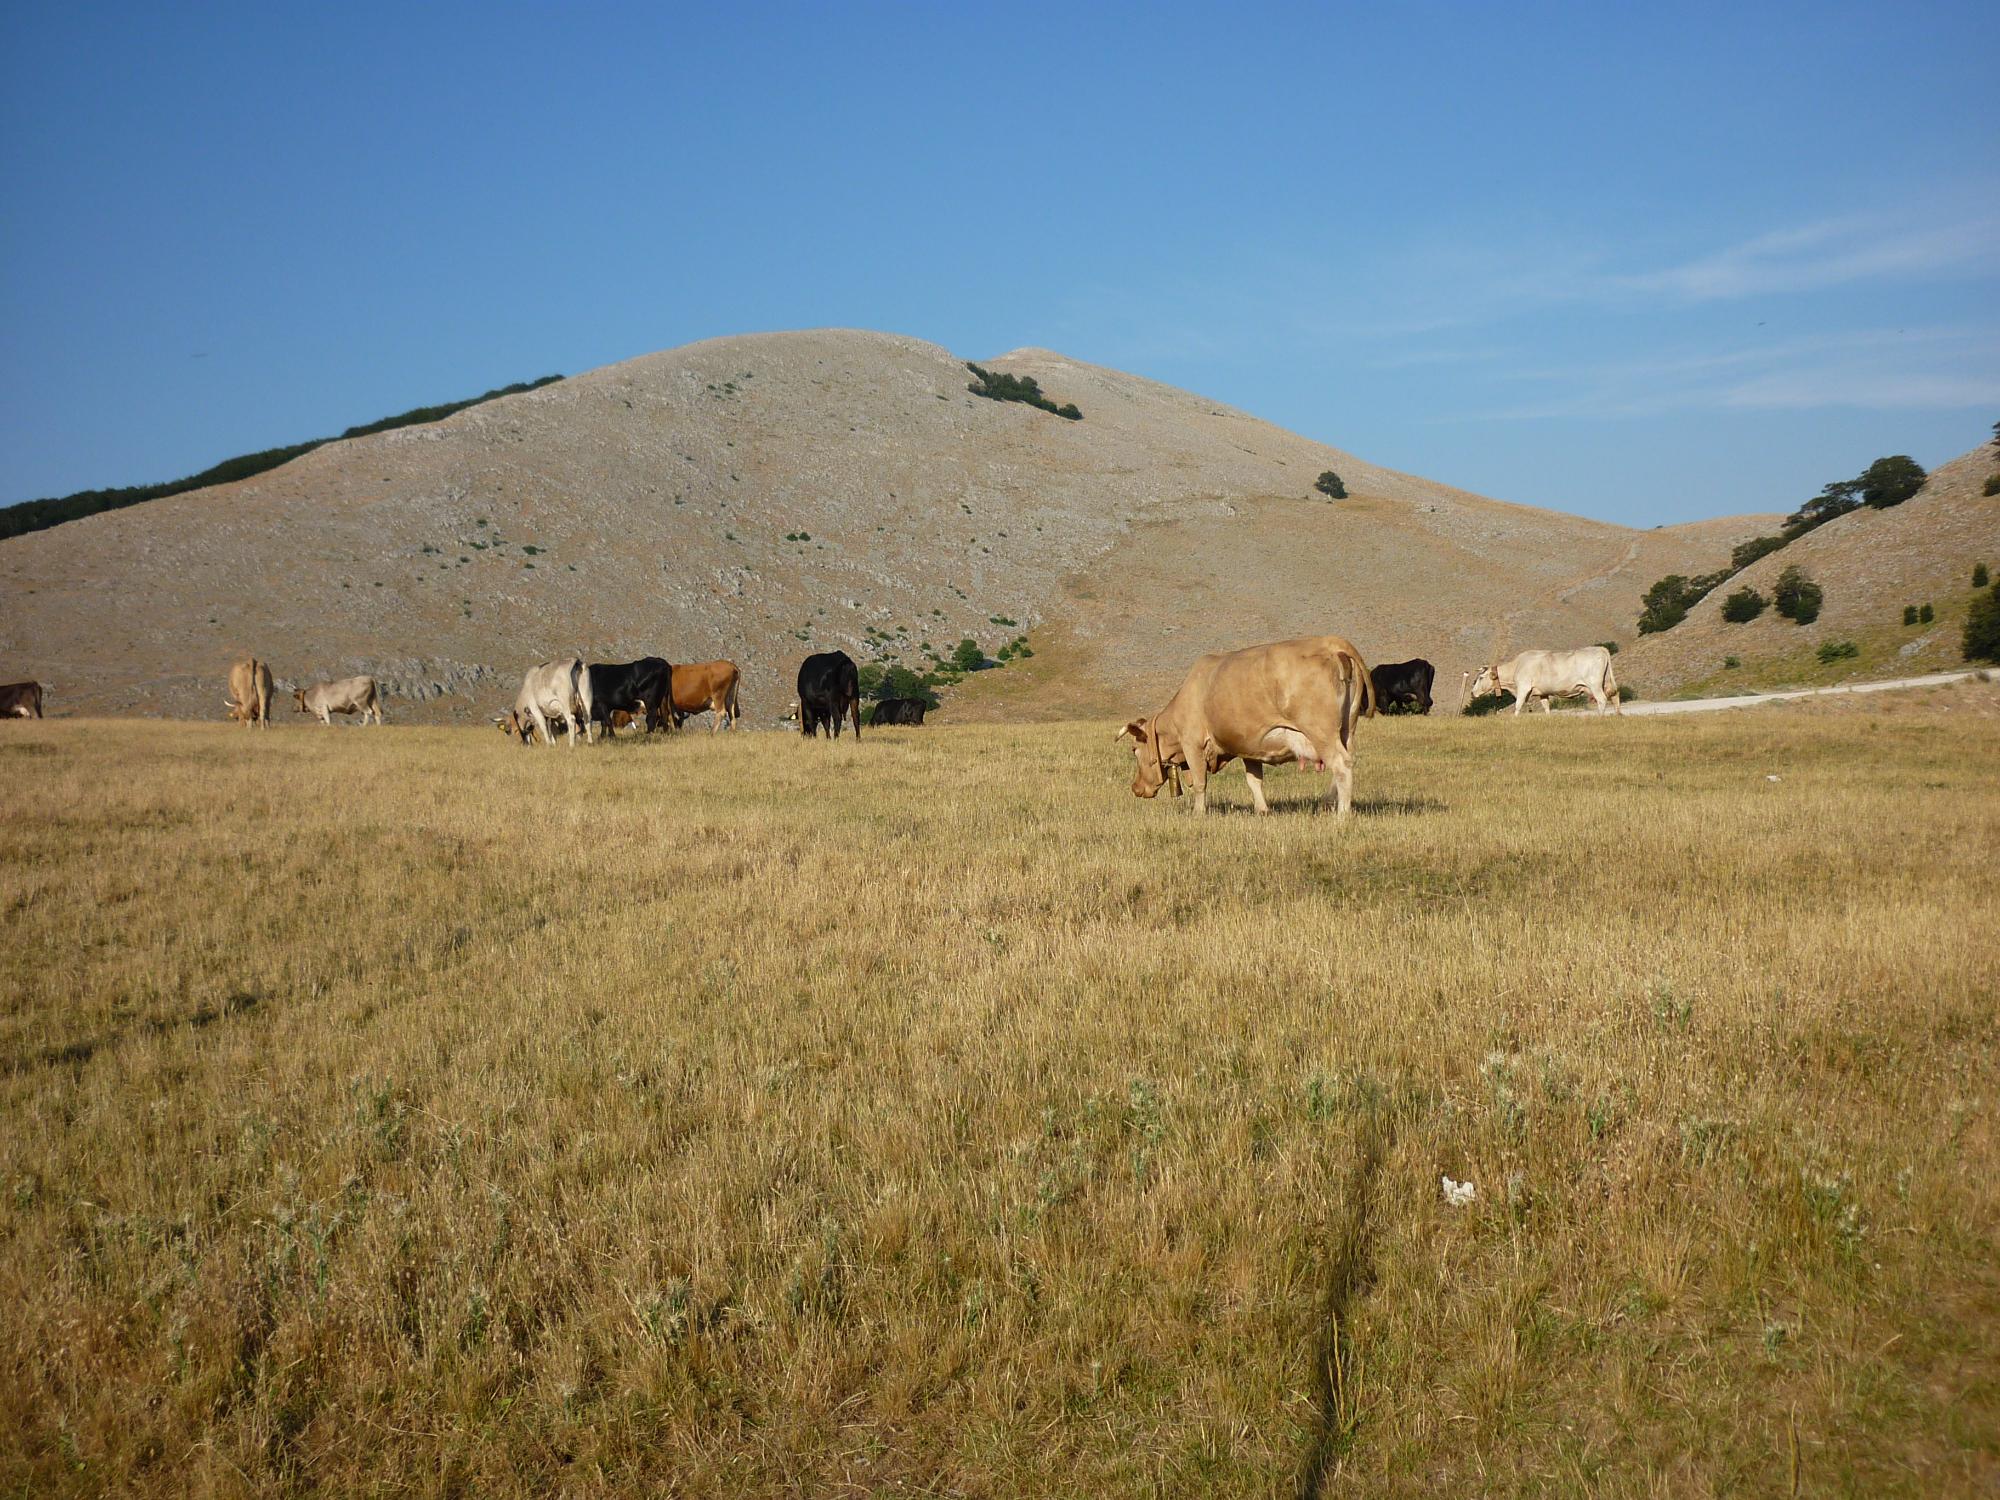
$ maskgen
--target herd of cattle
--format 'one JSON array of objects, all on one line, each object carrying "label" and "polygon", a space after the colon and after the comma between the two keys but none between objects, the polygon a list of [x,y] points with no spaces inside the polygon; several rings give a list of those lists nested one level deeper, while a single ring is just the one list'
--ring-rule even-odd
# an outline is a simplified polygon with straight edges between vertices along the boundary
[{"label": "herd of cattle", "polygon": [[[1359,718],[1399,708],[1427,715],[1433,705],[1434,667],[1422,658],[1370,668],[1350,641],[1328,634],[1202,656],[1161,711],[1126,723],[1116,740],[1131,740],[1136,763],[1132,791],[1144,799],[1191,782],[1196,812],[1206,812],[1208,779],[1235,759],[1243,760],[1256,812],[1268,812],[1262,784],[1264,766],[1288,763],[1333,774],[1328,794],[1342,816],[1351,807],[1353,738]],[[526,672],[512,709],[493,721],[522,744],[552,745],[559,728],[573,748],[580,729],[587,744],[627,726],[676,730],[695,713],[713,713],[711,733],[738,722],[738,668],[726,659],[684,666],[651,655],[623,664],[586,663],[580,656],[545,662]],[[1547,713],[1555,696],[1589,695],[1599,712],[1617,711],[1620,696],[1608,649],[1594,646],[1566,651],[1530,651],[1482,667],[1472,685],[1473,694],[1512,693],[1515,715],[1537,697]],[[858,668],[846,653],[838,650],[808,656],[798,669],[795,713],[802,735],[838,737],[848,721],[859,739],[863,718]],[[383,723],[377,680],[360,675],[293,690],[296,708],[329,726],[335,713]],[[268,663],[249,657],[232,665],[226,702],[230,720],[268,727],[274,682]],[[42,718],[45,686],[35,681],[0,686],[0,717]],[[870,723],[922,725],[924,701],[890,697],[875,704]]]}]

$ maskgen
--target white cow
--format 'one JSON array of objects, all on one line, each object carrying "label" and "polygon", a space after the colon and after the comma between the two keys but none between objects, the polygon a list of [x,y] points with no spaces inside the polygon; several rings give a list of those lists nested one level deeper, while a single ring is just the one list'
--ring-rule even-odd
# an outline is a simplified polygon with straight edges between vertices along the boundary
[{"label": "white cow", "polygon": [[1588,692],[1601,713],[1609,708],[1622,715],[1610,652],[1600,645],[1564,651],[1524,651],[1507,662],[1484,666],[1472,686],[1473,696],[1510,691],[1515,697],[1514,713],[1518,715],[1529,699],[1540,696],[1545,713],[1551,710],[1550,697]]},{"label": "white cow", "polygon": [[526,672],[513,711],[498,723],[527,745],[538,728],[545,746],[554,744],[548,721],[557,717],[565,721],[568,745],[574,747],[578,723],[583,724],[586,743],[594,743],[590,678],[580,657],[542,663]]},{"label": "white cow", "polygon": [[314,713],[323,725],[331,725],[331,714],[359,714],[362,723],[367,723],[371,716],[378,726],[383,723],[376,680],[371,676],[359,675],[332,682],[321,682],[308,689],[294,689],[294,695],[298,711]]}]

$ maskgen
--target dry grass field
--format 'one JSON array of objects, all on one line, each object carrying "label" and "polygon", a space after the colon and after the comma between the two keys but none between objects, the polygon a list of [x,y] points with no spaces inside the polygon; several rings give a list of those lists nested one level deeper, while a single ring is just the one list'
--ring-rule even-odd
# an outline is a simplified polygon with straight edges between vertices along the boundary
[{"label": "dry grass field", "polygon": [[[6,1493],[899,1495],[1990,1494],[2000,1482],[2000,944],[2000,719],[1930,712],[1364,723],[1351,823],[1305,813],[1319,778],[1273,773],[1274,818],[1250,818],[1240,771],[1223,778],[1221,817],[1133,801],[1109,723],[890,731],[828,745],[768,734],[524,752],[491,733],[74,721],[0,725],[0,1490]],[[1443,1201],[1441,1174],[1477,1185],[1469,1206]]]}]

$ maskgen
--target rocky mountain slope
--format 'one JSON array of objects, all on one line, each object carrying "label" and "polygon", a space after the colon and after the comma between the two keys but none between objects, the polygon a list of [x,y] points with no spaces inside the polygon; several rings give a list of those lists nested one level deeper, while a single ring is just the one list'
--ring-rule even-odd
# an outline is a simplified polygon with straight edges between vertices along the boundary
[{"label": "rocky mountain slope", "polygon": [[[970,395],[966,366],[947,350],[906,337],[838,330],[723,338],[624,362],[422,426],[331,444],[273,472],[0,542],[0,674],[45,679],[56,711],[217,716],[227,662],[254,650],[287,682],[369,670],[391,691],[390,718],[470,721],[508,703],[523,666],[562,653],[738,660],[748,721],[772,724],[786,707],[798,658],[835,645],[864,660],[894,652],[910,664],[971,634],[989,648],[1032,628],[1035,659],[972,679],[949,713],[1114,713],[1161,691],[1199,651],[1309,630],[1348,633],[1373,660],[1428,655],[1446,682],[1494,651],[1629,637],[1643,587],[1662,573],[1715,567],[1733,541],[1774,524],[1765,516],[1638,531],[1480,497],[1380,467],[1188,393],[1035,349],[985,363],[1036,378],[1053,398],[1082,407],[1082,422]],[[1329,502],[1311,489],[1323,469],[1340,472],[1352,498]]]}]

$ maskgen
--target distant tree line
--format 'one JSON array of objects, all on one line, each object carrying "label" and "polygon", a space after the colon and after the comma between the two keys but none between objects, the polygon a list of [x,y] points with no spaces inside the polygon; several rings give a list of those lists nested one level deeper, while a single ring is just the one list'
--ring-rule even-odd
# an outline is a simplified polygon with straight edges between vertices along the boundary
[{"label": "distant tree line", "polygon": [[66,496],[29,501],[0,508],[0,539],[48,528],[78,518],[246,478],[274,469],[327,443],[437,421],[478,404],[542,387],[564,377],[549,375],[533,381],[505,386],[466,400],[418,408],[343,431],[335,438],[323,438],[230,458],[196,474],[167,483],[81,491]]},{"label": "distant tree line", "polygon": [[[1905,502],[1920,490],[1928,475],[1908,454],[1880,458],[1854,479],[1830,483],[1786,518],[1782,532],[1752,539],[1733,547],[1729,565],[1706,575],[1669,575],[1655,582],[1645,595],[1637,628],[1642,635],[1668,630],[1685,618],[1690,609],[1713,589],[1753,563],[1833,519],[1865,506],[1882,510]],[[1756,618],[1766,603],[1753,590],[1743,589],[1725,601],[1724,618],[1738,623]],[[1794,567],[1786,573],[1798,575],[1811,600],[1808,604],[1796,583],[1791,593],[1806,622],[1817,616],[1819,590]],[[1786,606],[1786,591],[1780,582],[1779,612],[1798,619]]]},{"label": "distant tree line", "polygon": [[1043,393],[1034,377],[990,372],[968,361],[966,366],[978,379],[966,387],[970,393],[993,400],[1024,403],[1072,421],[1081,420],[1083,414],[1073,403],[1057,404]]}]

